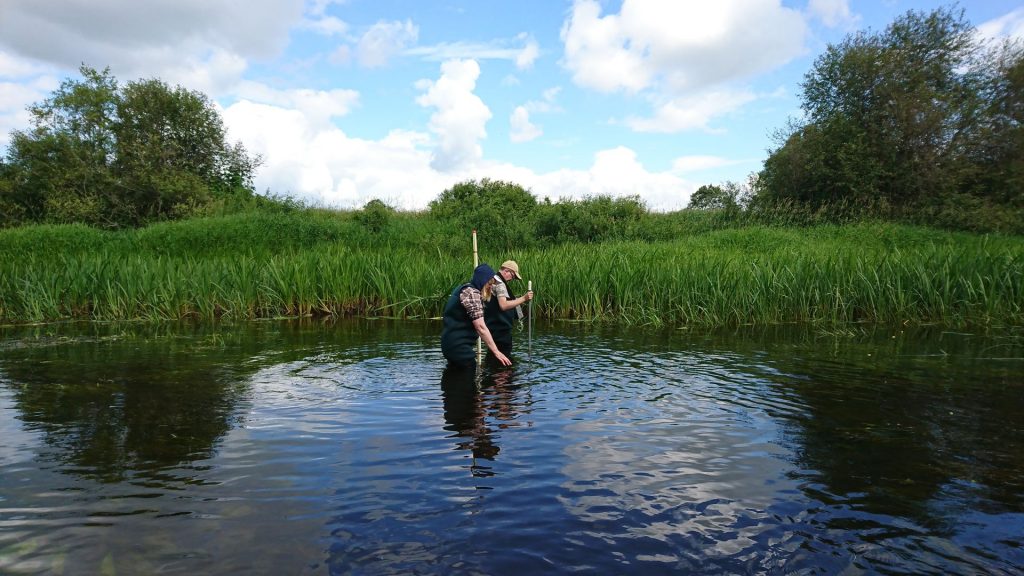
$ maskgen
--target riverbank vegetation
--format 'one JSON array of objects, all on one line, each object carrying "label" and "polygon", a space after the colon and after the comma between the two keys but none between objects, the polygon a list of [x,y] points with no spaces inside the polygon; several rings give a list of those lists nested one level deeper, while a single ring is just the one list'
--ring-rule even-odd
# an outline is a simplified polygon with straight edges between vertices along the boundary
[{"label": "riverbank vegetation", "polygon": [[1021,43],[983,41],[958,9],[942,8],[929,13],[909,12],[880,33],[856,33],[823,52],[801,86],[803,117],[782,130],[761,171],[742,183],[709,184],[696,189],[686,210],[651,213],[638,197],[542,198],[514,183],[485,179],[456,183],[419,212],[400,211],[377,199],[353,210],[332,210],[253,191],[253,176],[262,159],[227,141],[217,110],[205,96],[151,79],[121,86],[109,75],[83,66],[81,81],[67,80],[48,100],[31,108],[32,129],[15,132],[0,171],[0,320],[11,321],[255,318],[304,315],[438,316],[446,293],[472,271],[470,232],[479,229],[483,261],[518,260],[537,289],[536,312],[547,318],[621,321],[646,324],[738,324],[793,322],[858,323],[1024,324],[1024,52]]},{"label": "riverbank vegetation", "polygon": [[[790,322],[853,323],[1024,324],[1024,237],[960,233],[882,222],[793,226],[694,211],[672,214],[641,214],[634,219],[615,220],[600,241],[540,240],[540,234],[496,243],[501,234],[487,227],[479,230],[480,259],[495,264],[514,257],[536,289],[535,311],[540,318],[656,324],[736,325]],[[0,316],[6,321],[36,322],[78,318],[100,320],[250,319],[283,316],[359,315],[421,318],[438,316],[450,288],[470,277],[473,265],[470,229],[429,213],[387,212],[383,218],[369,216],[372,207],[348,212],[295,208],[275,212],[261,211],[159,224],[136,230],[102,231],[80,225],[32,226],[0,231]],[[574,214],[584,214],[633,203],[608,199],[577,204]]]}]

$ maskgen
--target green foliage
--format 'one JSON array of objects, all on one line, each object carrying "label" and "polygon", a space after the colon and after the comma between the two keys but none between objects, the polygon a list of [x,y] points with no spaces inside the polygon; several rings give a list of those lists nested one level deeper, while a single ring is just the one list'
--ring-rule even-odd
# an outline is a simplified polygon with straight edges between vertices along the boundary
[{"label": "green foliage", "polygon": [[724,190],[720,186],[714,185],[702,185],[692,194],[689,202],[687,208],[691,209],[700,210],[720,209],[725,208],[729,201]]},{"label": "green foliage", "polygon": [[992,96],[985,114],[989,121],[981,127],[975,145],[969,152],[969,166],[974,168],[968,190],[972,195],[985,197],[997,205],[1024,209],[1024,44],[1006,44],[994,59],[998,72],[990,78],[989,92]]},{"label": "green foliage", "polygon": [[226,197],[252,197],[252,176],[261,159],[249,156],[241,144],[228,144],[218,111],[205,95],[179,87],[173,88],[158,80],[134,81],[121,88],[107,70],[100,72],[82,65],[82,80],[66,80],[47,100],[31,107],[33,129],[13,132],[7,158],[0,173],[0,206],[6,207],[3,226],[26,222],[81,223],[110,228],[128,227],[195,214],[210,203]]},{"label": "green foliage", "polygon": [[[533,305],[539,317],[651,324],[737,325],[805,321],[832,325],[852,322],[970,324],[1024,324],[1024,240],[1020,237],[986,236],[883,223],[790,227],[750,225],[709,230],[671,241],[623,240],[596,243],[562,242],[517,251],[514,255],[528,273],[538,296]],[[104,231],[78,224],[29,226],[0,231],[0,321],[44,321],[77,318],[107,320],[203,318],[258,318],[285,315],[373,315],[428,318],[439,316],[447,290],[472,272],[467,246],[460,252],[445,254],[424,233],[435,221],[426,214],[396,213],[383,244],[350,214],[307,209],[163,222],[136,230]],[[716,211],[684,211],[657,217],[664,224],[690,230],[721,225]]]},{"label": "green foliage", "polygon": [[178,222],[161,222],[125,234],[134,245],[137,252],[145,254],[181,256],[194,256],[245,254],[274,254],[308,250],[358,235],[359,227],[348,216],[324,211],[305,210],[288,212],[255,211],[218,217],[194,218]]},{"label": "green foliage", "polygon": [[738,211],[742,203],[747,202],[748,190],[737,183],[729,181],[720,186],[716,185],[703,185],[694,192],[687,207],[694,210],[724,210],[734,212]]},{"label": "green foliage", "polygon": [[532,194],[517,184],[484,178],[481,182],[473,180],[459,183],[441,193],[439,197],[429,203],[429,213],[433,218],[461,236],[468,235],[473,229],[487,237],[490,246],[499,251],[509,251],[526,241],[532,235],[531,223],[537,204]]},{"label": "green foliage", "polygon": [[379,199],[373,199],[366,203],[363,208],[355,213],[356,220],[371,233],[378,234],[385,230],[396,214],[396,210]]},{"label": "green foliage", "polygon": [[858,32],[826,50],[806,75],[801,89],[806,123],[792,125],[776,136],[780,146],[771,152],[758,179],[756,202],[763,206],[785,199],[817,209],[848,203],[870,205],[882,217],[913,217],[931,212],[966,194],[985,199],[979,215],[998,205],[1011,205],[1019,196],[1022,161],[1021,145],[1022,45],[1010,43],[994,49],[984,44],[959,9],[941,8],[928,13],[908,12],[879,33]]},{"label": "green foliage", "polygon": [[648,211],[638,196],[615,198],[608,196],[597,196],[580,200],[571,200],[555,203],[545,203],[537,208],[536,236],[542,241],[564,242],[574,241],[591,243],[631,237],[636,232],[636,227]]}]

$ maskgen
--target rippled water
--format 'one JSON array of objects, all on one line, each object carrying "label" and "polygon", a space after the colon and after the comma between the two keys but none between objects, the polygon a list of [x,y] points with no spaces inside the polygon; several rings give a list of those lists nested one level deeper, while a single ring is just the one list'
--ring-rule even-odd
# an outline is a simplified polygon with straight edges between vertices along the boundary
[{"label": "rippled water", "polygon": [[831,335],[804,328],[716,332],[604,329],[559,325],[538,327],[529,357],[521,350],[511,370],[486,365],[471,374],[445,371],[435,322],[268,322],[216,327],[46,326],[0,332],[0,572],[15,574],[309,574],[768,573],[1021,574],[1024,563],[1024,333],[987,334],[869,328]]}]

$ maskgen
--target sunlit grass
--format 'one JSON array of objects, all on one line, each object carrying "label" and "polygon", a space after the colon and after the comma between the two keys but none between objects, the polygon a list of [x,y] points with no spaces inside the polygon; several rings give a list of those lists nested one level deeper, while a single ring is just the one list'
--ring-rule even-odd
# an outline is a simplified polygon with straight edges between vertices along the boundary
[{"label": "sunlit grass", "polygon": [[[536,290],[534,309],[539,318],[623,322],[642,325],[682,324],[725,325],[807,322],[837,325],[855,322],[967,324],[1024,323],[1024,238],[979,236],[884,224],[775,228],[753,226],[694,234],[670,241],[551,245],[498,254],[487,251],[486,232],[481,230],[481,259],[495,265],[508,258],[517,259]],[[4,321],[37,322],[76,318],[103,320],[213,318],[247,319],[284,316],[366,315],[423,318],[439,316],[450,288],[470,277],[472,266],[471,239],[431,228],[425,217],[403,215],[382,232],[373,235],[349,220],[325,213],[241,215],[160,225],[137,231],[101,232],[78,226],[43,226],[0,231],[0,316]],[[525,282],[512,285],[517,294],[525,290]]]}]

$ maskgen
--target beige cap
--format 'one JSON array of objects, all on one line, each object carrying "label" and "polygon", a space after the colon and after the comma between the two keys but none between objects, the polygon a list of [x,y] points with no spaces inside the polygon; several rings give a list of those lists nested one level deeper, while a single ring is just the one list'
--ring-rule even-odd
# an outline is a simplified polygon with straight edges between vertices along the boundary
[{"label": "beige cap", "polygon": [[519,268],[517,263],[513,260],[509,260],[501,263],[501,268],[505,268],[511,271],[515,279],[521,279],[521,276],[519,272]]}]

